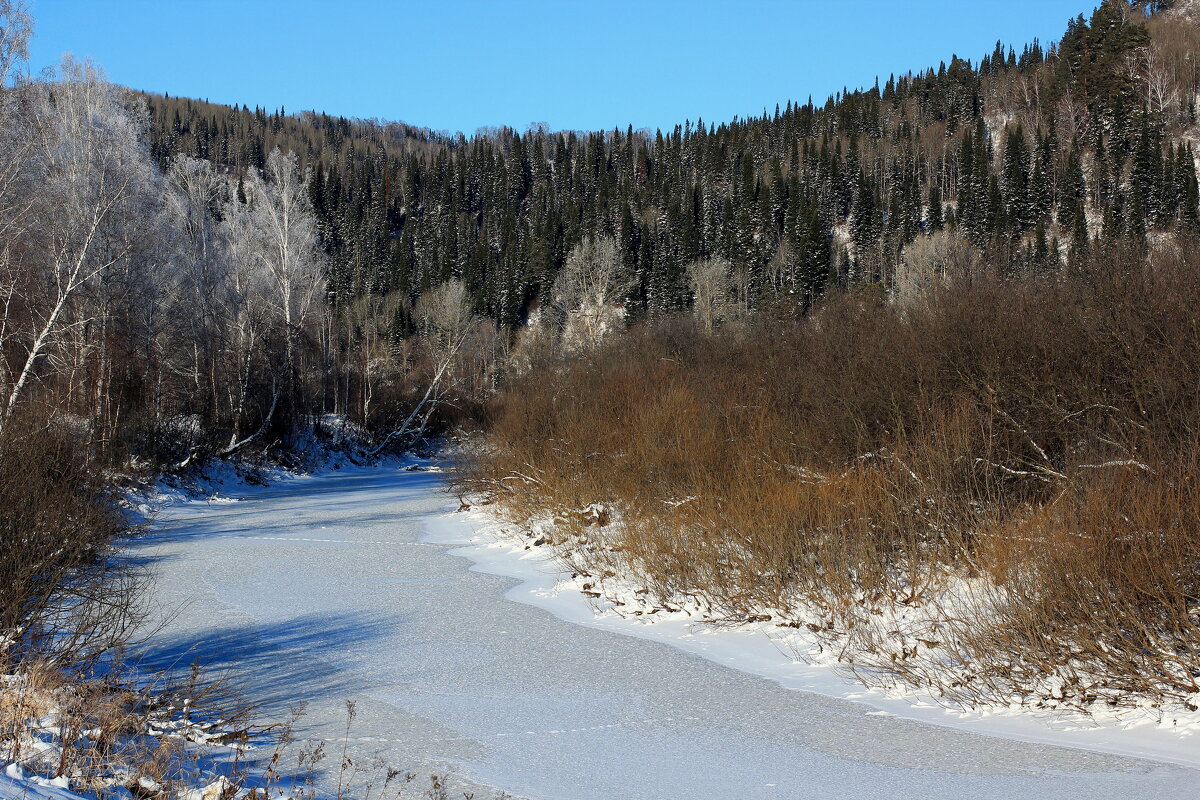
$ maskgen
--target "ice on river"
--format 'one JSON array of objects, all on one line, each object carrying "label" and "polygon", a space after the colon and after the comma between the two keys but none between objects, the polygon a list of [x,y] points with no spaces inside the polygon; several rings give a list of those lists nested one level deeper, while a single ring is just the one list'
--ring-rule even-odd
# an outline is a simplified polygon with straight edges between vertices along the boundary
[{"label": "ice on river", "polygon": [[[263,719],[280,718],[299,701],[308,705],[297,731],[300,742],[324,739],[339,752],[346,738],[356,766],[378,759],[424,776],[449,770],[482,798],[493,788],[537,800],[708,798],[1064,798],[1193,797],[1200,794],[1200,770],[988,736],[880,714],[871,706],[792,689],[664,644],[564,620],[544,609],[505,597],[520,581],[471,569],[471,561],[451,554],[452,544],[426,541],[431,524],[442,528],[437,538],[447,541],[441,475],[375,468],[339,471],[251,490],[237,503],[187,502],[168,507],[159,516],[155,533],[130,545],[156,571],[155,606],[171,619],[149,644],[147,662],[181,671],[197,659],[261,702]],[[347,736],[345,706],[352,699],[358,713]],[[335,758],[324,785],[336,786]]]}]

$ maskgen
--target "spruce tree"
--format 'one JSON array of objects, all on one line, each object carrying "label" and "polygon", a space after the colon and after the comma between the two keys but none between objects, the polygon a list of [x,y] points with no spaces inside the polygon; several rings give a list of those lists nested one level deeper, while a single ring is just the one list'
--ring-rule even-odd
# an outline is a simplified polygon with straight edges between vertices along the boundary
[{"label": "spruce tree", "polygon": [[[1015,128],[1009,131],[1005,143],[1002,192],[1006,224],[1017,231],[1027,230],[1034,222],[1033,206],[1030,189],[1030,156],[1023,128],[1018,124]],[[998,219],[993,221],[993,232],[1002,227]]]},{"label": "spruce tree", "polygon": [[936,183],[931,182],[929,187],[928,202],[928,209],[926,217],[926,226],[929,233],[941,231],[945,225],[942,198],[940,189]]}]

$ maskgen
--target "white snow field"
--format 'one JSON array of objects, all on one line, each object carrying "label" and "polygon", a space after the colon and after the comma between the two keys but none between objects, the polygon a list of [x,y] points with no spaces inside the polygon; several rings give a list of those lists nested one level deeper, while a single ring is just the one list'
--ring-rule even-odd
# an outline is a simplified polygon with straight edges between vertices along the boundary
[{"label": "white snow field", "polygon": [[[240,502],[183,502],[164,508],[153,533],[130,546],[156,570],[155,606],[171,620],[149,643],[148,664],[181,670],[197,659],[263,704],[260,719],[283,719],[293,704],[308,703],[296,733],[300,742],[327,741],[325,788],[335,788],[343,743],[358,768],[379,759],[424,776],[449,770],[479,799],[501,791],[538,800],[825,798],[1189,798],[1200,796],[1200,771],[1176,764],[989,736],[879,712],[880,707],[793,689],[663,643],[569,621],[529,602],[546,593],[512,578],[479,571],[450,549],[476,536],[467,515],[447,515],[441,475],[392,467],[335,471],[246,491]],[[469,548],[492,572],[531,567],[503,549]],[[355,700],[357,713],[347,737],[345,701]]]}]

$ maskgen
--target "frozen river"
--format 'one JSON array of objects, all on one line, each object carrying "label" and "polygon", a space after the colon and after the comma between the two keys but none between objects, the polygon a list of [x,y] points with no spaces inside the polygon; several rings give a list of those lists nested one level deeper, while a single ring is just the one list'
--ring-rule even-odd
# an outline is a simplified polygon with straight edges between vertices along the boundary
[{"label": "frozen river", "polygon": [[[868,706],[782,687],[663,644],[564,621],[544,610],[504,597],[516,580],[472,571],[470,561],[450,554],[451,546],[423,541],[448,502],[439,474],[380,468],[291,480],[253,492],[239,502],[184,503],[161,513],[155,534],[133,544],[156,572],[155,606],[175,616],[150,644],[149,663],[183,669],[195,659],[229,678],[246,696],[264,703],[262,719],[282,719],[291,705],[308,704],[296,733],[301,741],[325,740],[335,769],[344,739],[357,766],[381,760],[424,776],[449,771],[457,776],[456,791],[473,790],[480,799],[502,791],[536,800],[823,798],[1187,798],[1200,796],[1200,771],[1107,755],[1001,739],[873,713]],[[354,700],[357,714],[346,736],[346,700]]]}]

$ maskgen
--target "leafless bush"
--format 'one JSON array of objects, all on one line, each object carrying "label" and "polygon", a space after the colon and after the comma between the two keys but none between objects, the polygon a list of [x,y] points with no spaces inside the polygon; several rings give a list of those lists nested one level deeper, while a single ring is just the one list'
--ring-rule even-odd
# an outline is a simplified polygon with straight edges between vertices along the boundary
[{"label": "leafless bush", "polygon": [[[496,494],[518,518],[615,502],[623,512],[619,538],[602,558],[594,547],[572,553],[582,569],[625,569],[666,600],[698,592],[719,612],[735,618],[763,609],[817,608],[852,641],[866,664],[883,652],[872,610],[933,602],[954,578],[981,587],[972,620],[953,631],[960,674],[941,688],[967,702],[1019,694],[1050,674],[1093,688],[1076,699],[1153,694],[1180,698],[1195,690],[1200,667],[1200,537],[1193,486],[1200,433],[1200,330],[1190,303],[1200,292],[1200,249],[1190,244],[1150,253],[1116,247],[1065,275],[1008,281],[983,274],[915,295],[901,307],[855,294],[834,297],[797,325],[775,322],[732,335],[697,338],[694,327],[670,322],[638,330],[572,361],[547,364],[512,385],[495,404],[493,429],[464,477],[468,487]],[[878,665],[900,679],[930,683],[932,662],[915,653]]]},{"label": "leafless bush", "polygon": [[126,528],[122,514],[86,463],[86,454],[65,435],[52,431],[28,431],[14,435],[11,428],[0,449],[0,586],[0,640],[4,652],[16,660],[36,655],[64,665],[93,657],[123,643],[139,619],[140,574],[117,559],[111,549],[112,539]]}]

